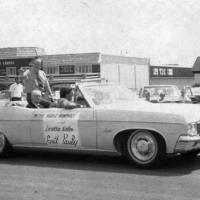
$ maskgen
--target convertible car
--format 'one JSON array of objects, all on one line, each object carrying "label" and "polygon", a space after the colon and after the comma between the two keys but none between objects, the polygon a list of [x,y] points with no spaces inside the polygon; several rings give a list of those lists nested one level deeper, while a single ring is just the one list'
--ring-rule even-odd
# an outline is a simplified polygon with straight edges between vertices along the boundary
[{"label": "convertible car", "polygon": [[1,157],[8,156],[12,149],[26,148],[35,149],[44,149],[81,152],[79,151],[106,153],[118,154],[126,157],[136,165],[143,168],[154,167],[160,164],[167,155],[172,154],[184,154],[197,155],[200,151],[200,106],[192,104],[153,104],[149,102],[134,99],[133,94],[130,90],[123,86],[106,82],[82,83],[80,82],[74,86],[74,102],[81,98],[81,107],[69,110],[61,108],[52,108],[34,109],[26,108],[24,102],[6,102],[0,105],[0,153]]}]

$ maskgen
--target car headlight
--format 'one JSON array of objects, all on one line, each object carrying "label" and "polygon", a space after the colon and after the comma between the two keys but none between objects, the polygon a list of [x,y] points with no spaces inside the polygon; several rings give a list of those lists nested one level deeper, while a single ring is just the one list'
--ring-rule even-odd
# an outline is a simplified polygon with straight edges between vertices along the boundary
[{"label": "car headlight", "polygon": [[195,123],[189,123],[188,126],[188,130],[187,131],[188,135],[193,136],[197,136],[198,134],[197,127],[197,123],[193,122]]}]

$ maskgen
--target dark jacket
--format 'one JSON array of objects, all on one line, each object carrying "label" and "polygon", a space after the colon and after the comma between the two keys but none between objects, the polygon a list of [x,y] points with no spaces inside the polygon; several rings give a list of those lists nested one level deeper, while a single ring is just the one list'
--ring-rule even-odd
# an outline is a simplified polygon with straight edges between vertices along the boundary
[{"label": "dark jacket", "polygon": [[37,107],[36,105],[31,102],[33,101],[29,101],[28,106],[27,104],[27,108],[49,108],[51,104],[51,101],[41,98],[40,102],[39,103]]},{"label": "dark jacket", "polygon": [[45,108],[40,104],[37,106],[31,102],[25,107],[30,108]]}]

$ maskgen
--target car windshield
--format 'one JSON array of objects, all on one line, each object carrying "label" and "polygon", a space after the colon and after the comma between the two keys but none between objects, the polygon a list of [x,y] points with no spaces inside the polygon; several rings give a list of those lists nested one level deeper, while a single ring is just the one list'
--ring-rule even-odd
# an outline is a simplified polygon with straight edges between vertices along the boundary
[{"label": "car windshield", "polygon": [[142,97],[146,97],[145,96],[147,92],[150,94],[150,97],[157,96],[159,96],[161,93],[166,95],[167,96],[179,96],[180,94],[180,92],[178,88],[173,86],[157,86],[155,87],[145,87],[144,89],[144,93],[143,91]]},{"label": "car windshield", "polygon": [[124,86],[120,85],[98,85],[93,86],[86,86],[84,87],[85,91],[87,94],[92,100],[95,105],[101,105],[105,104],[118,103],[126,101],[132,101],[137,99],[134,95],[134,93],[130,90]]}]

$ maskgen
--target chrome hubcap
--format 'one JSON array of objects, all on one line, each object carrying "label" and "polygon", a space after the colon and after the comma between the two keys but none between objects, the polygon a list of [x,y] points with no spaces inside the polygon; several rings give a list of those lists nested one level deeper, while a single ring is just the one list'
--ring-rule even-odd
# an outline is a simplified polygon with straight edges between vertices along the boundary
[{"label": "chrome hubcap", "polygon": [[135,157],[139,160],[145,162],[151,160],[155,157],[158,150],[156,141],[155,140],[152,136],[147,134],[148,133],[138,133],[132,137],[131,144],[131,149],[134,156]]},{"label": "chrome hubcap", "polygon": [[144,140],[139,140],[141,141],[137,141],[139,142],[135,145],[137,145],[137,149],[139,153],[143,154],[148,153],[149,149],[148,142]]}]

